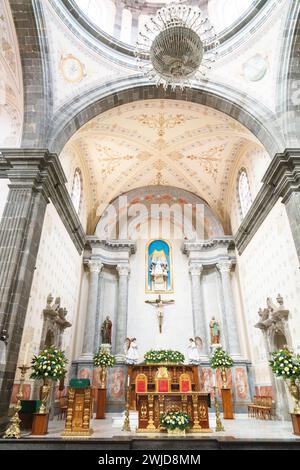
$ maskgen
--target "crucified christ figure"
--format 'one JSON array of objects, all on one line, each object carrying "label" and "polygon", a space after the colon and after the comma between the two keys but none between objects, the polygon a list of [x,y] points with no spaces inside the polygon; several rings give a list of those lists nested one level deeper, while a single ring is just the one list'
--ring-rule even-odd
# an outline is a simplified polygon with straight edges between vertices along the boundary
[{"label": "crucified christ figure", "polygon": [[163,300],[161,299],[161,295],[158,295],[158,298],[151,301],[150,300],[146,300],[145,303],[147,303],[151,305],[156,308],[156,310],[159,326],[159,333],[162,333],[162,327],[164,315],[164,306],[168,304],[172,304],[176,301],[172,300]]}]

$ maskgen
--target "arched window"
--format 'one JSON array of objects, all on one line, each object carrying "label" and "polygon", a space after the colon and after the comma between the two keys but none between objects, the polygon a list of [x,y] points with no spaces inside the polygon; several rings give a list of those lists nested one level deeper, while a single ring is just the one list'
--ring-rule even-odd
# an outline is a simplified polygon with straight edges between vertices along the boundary
[{"label": "arched window", "polygon": [[73,204],[78,215],[81,207],[82,193],[82,179],[81,172],[79,168],[77,168],[74,173],[72,188],[71,197]]},{"label": "arched window", "polygon": [[245,169],[241,169],[239,173],[238,186],[238,193],[241,210],[242,216],[244,218],[250,207],[252,203],[252,201],[250,189],[249,182],[246,170]]}]

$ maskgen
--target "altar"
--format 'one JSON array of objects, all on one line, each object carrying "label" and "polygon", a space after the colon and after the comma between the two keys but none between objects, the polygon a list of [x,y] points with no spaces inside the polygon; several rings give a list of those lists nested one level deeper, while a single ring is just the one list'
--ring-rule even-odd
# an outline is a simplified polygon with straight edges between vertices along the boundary
[{"label": "altar", "polygon": [[179,411],[187,413],[191,419],[191,425],[190,432],[210,432],[209,423],[208,406],[210,406],[210,394],[203,392],[189,392],[185,393],[177,392],[171,392],[165,393],[157,392],[151,393],[137,393],[136,404],[138,412],[138,425],[137,432],[158,432],[162,431],[160,424],[160,417],[163,413],[171,411]]}]

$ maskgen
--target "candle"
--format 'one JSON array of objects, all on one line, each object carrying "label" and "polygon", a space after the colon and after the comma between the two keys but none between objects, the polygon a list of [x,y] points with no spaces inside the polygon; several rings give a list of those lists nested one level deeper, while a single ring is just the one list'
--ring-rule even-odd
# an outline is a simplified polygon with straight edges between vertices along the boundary
[{"label": "candle", "polygon": [[130,384],[130,377],[128,374],[127,381],[127,385],[129,388]]},{"label": "candle", "polygon": [[25,353],[24,356],[23,365],[26,365],[27,364],[28,356],[29,351],[30,343],[26,343]]}]

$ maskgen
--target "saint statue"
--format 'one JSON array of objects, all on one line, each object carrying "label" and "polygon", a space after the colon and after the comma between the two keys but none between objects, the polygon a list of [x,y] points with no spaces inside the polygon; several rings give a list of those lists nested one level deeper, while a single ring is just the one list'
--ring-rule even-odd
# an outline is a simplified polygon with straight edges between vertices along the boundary
[{"label": "saint statue", "polygon": [[211,344],[220,344],[220,326],[218,322],[213,315],[209,325],[210,328]]},{"label": "saint statue", "polygon": [[112,323],[109,316],[108,315],[102,324],[101,331],[102,344],[111,344],[112,342]]},{"label": "saint statue", "polygon": [[126,338],[124,346],[124,350],[126,358],[126,363],[129,364],[137,364],[139,358],[137,345],[136,338]]},{"label": "saint statue", "polygon": [[169,268],[168,266],[168,262],[165,256],[164,252],[159,252],[155,251],[152,256],[151,260],[150,269],[150,273],[152,281],[152,286],[153,290],[167,290],[167,284]]},{"label": "saint statue", "polygon": [[189,363],[195,365],[199,365],[200,363],[200,351],[202,347],[202,341],[200,337],[195,337],[197,338],[190,338],[189,340],[188,353]]}]

